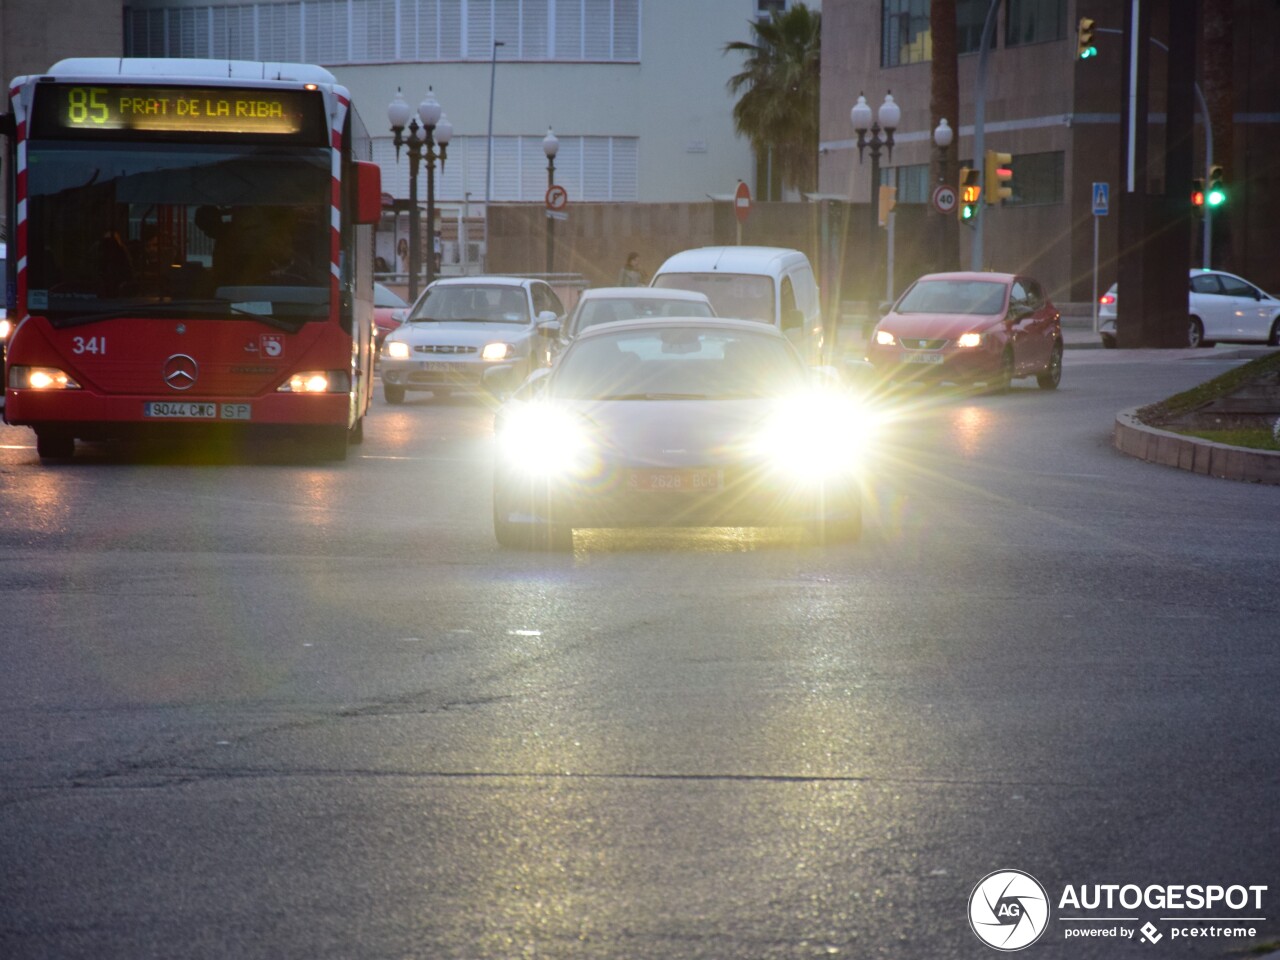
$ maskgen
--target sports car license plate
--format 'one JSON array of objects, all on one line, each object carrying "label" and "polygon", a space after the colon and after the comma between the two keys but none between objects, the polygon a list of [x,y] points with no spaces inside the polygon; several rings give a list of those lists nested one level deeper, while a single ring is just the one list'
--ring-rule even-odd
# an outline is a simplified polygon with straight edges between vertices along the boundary
[{"label": "sports car license plate", "polygon": [[154,401],[144,403],[144,416],[151,418],[208,419],[217,419],[218,404],[210,402],[186,402]]},{"label": "sports car license plate", "polygon": [[939,353],[915,353],[907,356],[906,363],[927,364],[939,364],[943,363],[944,359],[943,355]]},{"label": "sports car license plate", "polygon": [[629,474],[628,483],[630,490],[654,492],[707,492],[719,490],[723,484],[722,471],[715,469],[634,469]]}]

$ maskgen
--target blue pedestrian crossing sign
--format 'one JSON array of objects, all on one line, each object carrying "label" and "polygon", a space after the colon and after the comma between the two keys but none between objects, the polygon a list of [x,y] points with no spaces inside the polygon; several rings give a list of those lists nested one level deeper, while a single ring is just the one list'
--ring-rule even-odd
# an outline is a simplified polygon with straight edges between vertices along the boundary
[{"label": "blue pedestrian crossing sign", "polygon": [[1109,214],[1109,183],[1103,182],[1093,182],[1092,187],[1093,207],[1092,211],[1094,216],[1104,216]]}]

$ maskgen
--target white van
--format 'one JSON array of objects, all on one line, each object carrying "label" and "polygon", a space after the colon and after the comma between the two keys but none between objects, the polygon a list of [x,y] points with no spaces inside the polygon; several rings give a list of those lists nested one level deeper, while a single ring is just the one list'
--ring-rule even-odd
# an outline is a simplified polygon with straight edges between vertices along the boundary
[{"label": "white van", "polygon": [[719,246],[687,250],[669,257],[653,276],[650,286],[691,290],[705,294],[710,300],[718,316],[762,321],[775,325],[792,341],[809,364],[821,363],[823,347],[823,327],[818,286],[810,262],[803,252],[794,249],[751,246]]}]

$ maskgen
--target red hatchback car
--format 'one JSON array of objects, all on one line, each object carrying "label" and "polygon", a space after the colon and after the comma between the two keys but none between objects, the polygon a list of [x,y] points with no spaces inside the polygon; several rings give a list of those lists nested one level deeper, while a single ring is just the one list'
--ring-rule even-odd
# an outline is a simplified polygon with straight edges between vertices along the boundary
[{"label": "red hatchback car", "polygon": [[981,383],[1004,390],[1014,378],[1035,376],[1041,389],[1056,389],[1061,379],[1063,347],[1059,313],[1036,280],[1021,275],[979,272],[927,274],[913,283],[878,323],[867,347],[867,357],[882,380],[919,380],[932,382]]}]

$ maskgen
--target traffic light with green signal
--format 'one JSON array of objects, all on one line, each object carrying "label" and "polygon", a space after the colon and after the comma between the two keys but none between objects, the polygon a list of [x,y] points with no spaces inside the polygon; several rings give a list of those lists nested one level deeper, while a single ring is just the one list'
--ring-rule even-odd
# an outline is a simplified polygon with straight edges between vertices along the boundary
[{"label": "traffic light with green signal", "polygon": [[960,169],[959,186],[960,204],[958,208],[958,218],[963,223],[974,225],[976,212],[982,189],[979,183],[979,171],[963,165]]},{"label": "traffic light with green signal", "polygon": [[1094,39],[1095,20],[1087,17],[1081,17],[1078,22],[1077,35],[1077,50],[1076,59],[1083,60],[1097,56],[1098,52]]},{"label": "traffic light with green signal", "polygon": [[1012,197],[1011,181],[1013,173],[1011,166],[1012,154],[989,150],[985,153],[985,176],[986,202],[990,205],[995,205]]},{"label": "traffic light with green signal", "polygon": [[1223,181],[1223,169],[1221,165],[1212,164],[1209,169],[1209,174],[1207,188],[1205,195],[1205,204],[1211,208],[1221,207],[1227,201],[1227,195]]}]

